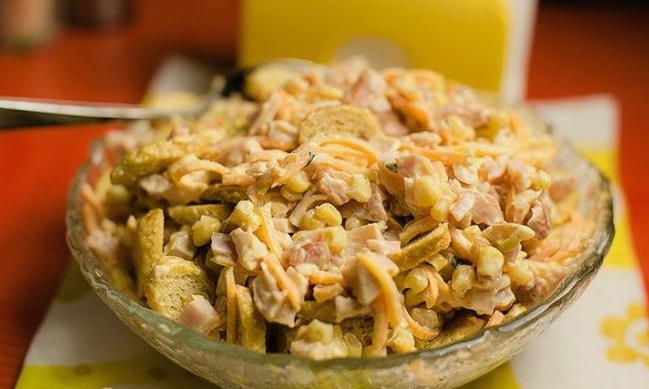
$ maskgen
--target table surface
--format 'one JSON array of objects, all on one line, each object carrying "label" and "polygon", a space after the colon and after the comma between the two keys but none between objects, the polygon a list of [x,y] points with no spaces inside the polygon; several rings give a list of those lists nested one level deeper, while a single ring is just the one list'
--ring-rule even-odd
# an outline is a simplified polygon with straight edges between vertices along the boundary
[{"label": "table surface", "polygon": [[[53,295],[69,254],[65,242],[64,214],[67,188],[76,169],[86,156],[89,141],[107,130],[107,125],[84,125],[78,126],[0,132],[0,174],[4,179],[0,200],[0,388],[13,386],[26,351]],[[540,9],[533,43],[527,96],[531,99],[553,98],[596,93],[610,93],[619,100],[621,111],[621,148],[619,164],[630,214],[635,247],[643,269],[645,285],[649,285],[649,239],[643,239],[649,230],[649,181],[645,180],[646,167],[649,163],[649,133],[646,129],[646,100],[649,93],[649,52],[647,44],[649,33],[649,11],[586,10],[554,6]],[[109,32],[85,33],[77,31],[63,31],[56,40],[37,50],[26,54],[0,53],[0,95],[43,97],[98,101],[137,102],[142,96],[150,76],[159,62],[174,47],[215,58],[232,57],[236,43],[236,3],[198,0],[205,7],[213,7],[224,23],[206,23],[202,13],[190,10],[175,18],[174,10],[160,2],[143,0],[139,3],[150,8],[159,21],[165,18],[188,27],[178,34],[155,35],[152,29],[141,24]],[[218,36],[215,41],[207,40],[205,36]]]}]

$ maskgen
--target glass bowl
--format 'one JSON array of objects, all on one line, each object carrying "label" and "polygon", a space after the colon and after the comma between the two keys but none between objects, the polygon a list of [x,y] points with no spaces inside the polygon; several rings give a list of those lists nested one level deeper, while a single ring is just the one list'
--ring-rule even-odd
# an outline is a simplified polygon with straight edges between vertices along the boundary
[{"label": "glass bowl", "polygon": [[611,243],[614,233],[611,195],[608,182],[599,171],[580,156],[566,142],[561,142],[558,157],[558,164],[576,176],[581,200],[576,210],[597,223],[590,245],[581,255],[581,266],[563,280],[551,295],[541,303],[505,324],[484,329],[472,336],[440,348],[395,355],[374,359],[356,359],[348,358],[319,361],[283,354],[261,354],[247,350],[241,346],[212,340],[150,310],[113,288],[109,282],[102,264],[87,246],[80,215],[82,203],[80,189],[83,183],[93,184],[116,157],[101,139],[92,144],[89,160],[80,168],[69,194],[67,214],[67,241],[83,275],[96,293],[125,324],[154,348],[184,368],[209,381],[227,388],[359,388],[371,387],[392,388],[454,388],[475,379],[507,361],[527,344],[542,333],[563,310],[579,297],[595,275]]}]

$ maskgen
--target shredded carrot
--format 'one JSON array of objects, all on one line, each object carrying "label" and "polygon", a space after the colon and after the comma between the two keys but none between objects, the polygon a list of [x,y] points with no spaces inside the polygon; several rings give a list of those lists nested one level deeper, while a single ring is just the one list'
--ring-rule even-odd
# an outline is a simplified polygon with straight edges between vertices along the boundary
[{"label": "shredded carrot", "polygon": [[284,175],[276,180],[276,184],[284,184],[294,175],[306,167],[311,159],[315,157],[315,153],[311,151],[311,146],[303,145],[297,149],[290,153],[280,161],[280,165],[285,171]]},{"label": "shredded carrot", "polygon": [[448,165],[465,162],[467,154],[456,150],[440,146],[434,149],[430,149],[413,145],[413,144],[406,143],[400,146],[400,150],[408,151],[425,157],[433,161],[440,161]]},{"label": "shredded carrot", "polygon": [[333,146],[321,148],[321,151],[333,157],[363,166],[368,166],[371,164],[368,160],[365,155],[359,152],[342,147],[336,147],[336,145],[331,145]]},{"label": "shredded carrot", "polygon": [[394,281],[388,270],[380,266],[379,266],[372,253],[368,252],[358,252],[357,257],[360,262],[374,277],[377,281],[385,299],[385,306],[389,321],[393,327],[398,325],[402,319],[401,313],[402,313],[400,294]]},{"label": "shredded carrot", "polygon": [[365,155],[368,160],[370,165],[375,162],[376,162],[378,158],[375,152],[366,143],[356,139],[327,139],[321,142],[320,141],[320,146],[337,145],[345,146],[345,147],[353,149],[360,152]]},{"label": "shredded carrot", "polygon": [[404,306],[403,311],[403,316],[408,324],[408,328],[413,335],[414,336],[419,339],[426,340],[431,340],[439,335],[440,331],[436,329],[432,329],[425,327],[421,325],[412,318]]},{"label": "shredded carrot", "polygon": [[416,93],[410,93],[402,88],[398,93],[392,93],[387,96],[395,110],[401,113],[408,118],[411,123],[423,129],[428,130],[432,129],[432,119],[429,111],[424,103],[419,101],[412,101],[417,98]]},{"label": "shredded carrot", "polygon": [[322,194],[314,194],[316,188],[312,188],[312,189],[308,191],[296,206],[291,214],[288,218],[289,220],[294,226],[299,227],[302,217],[307,210],[317,203],[327,200],[326,196]]},{"label": "shredded carrot", "polygon": [[335,283],[328,285],[316,285],[313,289],[313,295],[316,302],[322,302],[330,300],[343,293],[345,288],[339,283]]},{"label": "shredded carrot", "polygon": [[170,176],[173,181],[178,182],[184,176],[192,172],[197,171],[208,171],[217,173],[222,175],[227,173],[231,170],[217,162],[203,159],[199,159],[195,160],[175,166],[169,167],[169,172]]},{"label": "shredded carrot", "polygon": [[352,174],[359,173],[365,174],[367,172],[367,168],[363,167],[338,159],[325,155],[319,154],[318,164],[321,164],[328,167],[345,172]]},{"label": "shredded carrot", "polygon": [[279,287],[287,292],[287,296],[291,304],[295,309],[299,309],[301,305],[301,301],[297,287],[290,279],[278,259],[274,255],[269,255],[264,260],[267,265],[270,272],[275,279]]},{"label": "shredded carrot", "polygon": [[324,271],[318,269],[312,273],[309,277],[309,281],[313,284],[327,285],[336,283],[343,282],[343,277],[340,272]]},{"label": "shredded carrot", "polygon": [[388,328],[389,330],[388,316],[386,310],[386,305],[384,300],[384,296],[380,294],[372,304],[374,316],[372,339],[371,347],[374,352],[384,348],[388,338]]},{"label": "shredded carrot", "polygon": [[504,155],[508,155],[512,153],[512,150],[503,147],[490,144],[475,143],[470,146],[472,151],[477,157],[488,156],[496,157]]},{"label": "shredded carrot", "polygon": [[262,161],[266,162],[273,160],[280,160],[287,157],[290,154],[284,151],[271,149],[272,150],[265,150],[256,152],[250,155],[248,162],[250,163]]},{"label": "shredded carrot", "polygon": [[260,227],[254,232],[266,245],[270,251],[272,253],[277,256],[281,255],[281,248],[277,240],[276,236],[277,232],[274,225],[271,214],[270,209],[270,204],[268,203],[262,207],[258,208],[257,213],[260,217],[262,222]]},{"label": "shredded carrot", "polygon": [[225,185],[229,185],[236,186],[245,187],[253,185],[255,182],[255,178],[247,175],[227,173],[222,176],[221,184]]}]

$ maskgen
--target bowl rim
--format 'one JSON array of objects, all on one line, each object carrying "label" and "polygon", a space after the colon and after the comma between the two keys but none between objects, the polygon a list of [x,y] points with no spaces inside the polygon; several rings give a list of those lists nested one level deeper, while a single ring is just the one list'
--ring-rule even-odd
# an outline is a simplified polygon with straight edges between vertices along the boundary
[{"label": "bowl rim", "polygon": [[184,342],[205,352],[226,354],[243,360],[250,363],[281,366],[298,365],[317,371],[332,369],[379,369],[403,364],[418,359],[435,359],[465,349],[469,349],[492,338],[505,338],[531,325],[542,317],[544,313],[561,304],[567,298],[576,293],[579,285],[589,281],[599,269],[611,245],[615,232],[612,195],[609,181],[600,170],[580,154],[568,142],[562,141],[560,147],[566,148],[567,152],[584,162],[591,171],[595,172],[598,180],[595,190],[599,197],[601,208],[592,242],[582,255],[586,254],[578,268],[559,283],[551,295],[535,306],[503,324],[484,328],[472,335],[444,346],[432,349],[426,349],[400,354],[392,354],[379,358],[338,358],[323,360],[315,360],[290,354],[276,353],[260,353],[249,350],[240,345],[227,343],[209,338],[145,307],[112,287],[108,281],[103,278],[105,272],[100,261],[89,248],[84,238],[85,232],[81,222],[81,187],[93,165],[104,161],[105,134],[93,141],[90,146],[90,156],[77,171],[68,194],[66,218],[67,234],[67,243],[84,277],[96,294],[112,309],[111,301],[119,305],[140,321],[165,332],[165,336]]}]

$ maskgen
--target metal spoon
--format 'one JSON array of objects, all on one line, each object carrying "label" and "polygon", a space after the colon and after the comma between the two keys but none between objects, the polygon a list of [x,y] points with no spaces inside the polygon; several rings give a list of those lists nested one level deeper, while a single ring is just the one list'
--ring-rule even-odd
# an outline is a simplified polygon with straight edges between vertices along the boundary
[{"label": "metal spoon", "polygon": [[307,61],[294,59],[283,59],[255,66],[236,69],[224,75],[219,75],[214,78],[208,91],[202,95],[199,103],[192,107],[179,109],[164,109],[131,104],[94,103],[7,97],[0,96],[0,129],[58,124],[74,124],[108,120],[149,120],[181,115],[194,115],[205,111],[211,104],[216,99],[236,93],[243,93],[246,78],[252,70],[267,64],[286,66],[295,69],[303,69],[312,63]]},{"label": "metal spoon", "polygon": [[26,98],[0,97],[0,128],[10,128],[59,124],[73,124],[110,120],[149,120],[178,115],[191,115],[204,111],[213,100],[222,96],[224,82],[215,81],[209,91],[202,96],[200,102],[193,107],[178,109],[167,109],[131,104],[94,103]]}]

